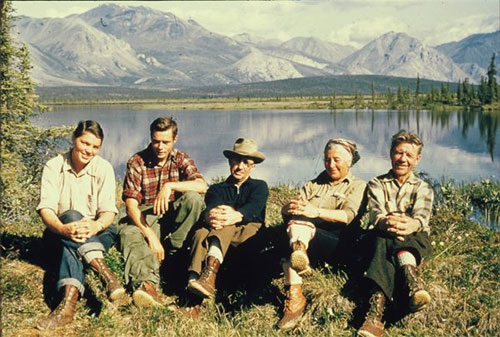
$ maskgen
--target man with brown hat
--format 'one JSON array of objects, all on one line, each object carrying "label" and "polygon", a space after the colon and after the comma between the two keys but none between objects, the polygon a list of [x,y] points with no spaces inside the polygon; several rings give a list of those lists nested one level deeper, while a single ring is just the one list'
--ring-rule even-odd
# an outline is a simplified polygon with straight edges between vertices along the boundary
[{"label": "man with brown hat", "polygon": [[339,138],[329,140],[324,149],[324,170],[313,180],[306,183],[302,188],[299,195],[283,207],[282,212],[286,224],[291,250],[290,258],[282,263],[285,279],[286,297],[284,305],[284,315],[277,325],[284,330],[294,328],[303,315],[307,301],[303,294],[302,279],[301,275],[310,273],[309,258],[314,261],[322,261],[330,263],[347,263],[339,258],[353,255],[346,253],[347,248],[352,246],[359,229],[359,220],[364,208],[364,194],[366,183],[352,174],[349,169],[360,159],[355,142]]},{"label": "man with brown hat", "polygon": [[201,217],[204,222],[204,226],[196,231],[193,237],[189,270],[188,290],[197,296],[196,304],[189,308],[189,314],[196,318],[203,298],[213,297],[215,293],[215,281],[218,270],[230,245],[237,246],[256,234],[265,221],[265,210],[269,191],[266,181],[251,178],[250,175],[258,163],[262,162],[265,158],[264,154],[258,152],[256,143],[253,139],[240,138],[235,141],[233,149],[223,151],[224,156],[229,160],[230,176],[223,182],[215,184],[209,188],[205,197],[206,208]]}]

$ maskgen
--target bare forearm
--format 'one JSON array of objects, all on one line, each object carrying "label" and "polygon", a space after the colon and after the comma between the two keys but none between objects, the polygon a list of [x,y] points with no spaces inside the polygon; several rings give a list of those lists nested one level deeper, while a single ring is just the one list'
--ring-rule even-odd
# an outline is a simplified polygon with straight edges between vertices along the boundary
[{"label": "bare forearm", "polygon": [[174,182],[170,182],[166,183],[171,190],[173,191],[182,192],[186,192],[191,191],[199,193],[206,193],[208,187],[205,181],[201,179],[194,179],[196,180],[184,181]]},{"label": "bare forearm", "polygon": [[320,208],[317,208],[318,212],[318,218],[328,222],[335,222],[340,223],[347,224],[348,220],[348,217],[346,212],[342,210],[336,210]]},{"label": "bare forearm", "polygon": [[103,226],[102,230],[103,230],[109,227],[112,223],[114,219],[115,215],[115,213],[113,212],[100,212],[97,217],[95,221],[96,221],[102,224]]},{"label": "bare forearm", "polygon": [[136,225],[146,237],[149,232],[152,232],[149,230],[147,230],[149,227],[145,220],[145,219],[138,205],[139,205],[137,200],[132,198],[128,198],[130,199],[126,199],[126,208],[127,214],[132,223]]},{"label": "bare forearm", "polygon": [[40,210],[40,215],[44,223],[49,230],[56,234],[63,235],[62,227],[65,225],[59,220],[59,219],[55,213],[51,209],[47,209],[45,208]]}]

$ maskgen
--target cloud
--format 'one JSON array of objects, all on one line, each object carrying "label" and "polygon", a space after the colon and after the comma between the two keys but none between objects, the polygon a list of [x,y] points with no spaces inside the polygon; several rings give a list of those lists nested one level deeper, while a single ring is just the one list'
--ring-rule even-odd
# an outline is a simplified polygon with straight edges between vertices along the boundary
[{"label": "cloud", "polygon": [[358,48],[362,47],[372,40],[389,31],[404,32],[408,31],[408,25],[396,17],[392,16],[386,17],[366,17],[355,21],[345,26],[338,30],[332,31],[329,36],[329,39],[341,44],[350,44]]},{"label": "cloud", "polygon": [[457,18],[445,21],[433,27],[422,35],[424,35],[423,42],[429,45],[434,46],[444,43],[461,40],[471,35],[481,33],[492,32],[500,29],[499,19],[498,15],[482,14],[484,15],[475,15],[463,18]]}]

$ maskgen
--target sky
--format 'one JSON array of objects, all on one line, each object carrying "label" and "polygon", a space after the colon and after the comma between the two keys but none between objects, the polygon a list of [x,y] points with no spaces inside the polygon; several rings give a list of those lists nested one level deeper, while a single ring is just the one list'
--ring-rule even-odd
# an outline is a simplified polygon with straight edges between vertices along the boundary
[{"label": "sky", "polygon": [[34,17],[64,17],[68,15],[82,13],[103,3],[114,3],[124,6],[144,6],[171,13],[184,20],[193,19],[210,31],[228,36],[244,33],[260,38],[286,40],[295,37],[315,37],[323,40],[360,48],[372,40],[389,31],[404,32],[430,46],[460,40],[472,34],[493,32],[500,29],[500,0],[344,0],[322,1],[313,1],[12,1],[17,15],[24,15]]}]

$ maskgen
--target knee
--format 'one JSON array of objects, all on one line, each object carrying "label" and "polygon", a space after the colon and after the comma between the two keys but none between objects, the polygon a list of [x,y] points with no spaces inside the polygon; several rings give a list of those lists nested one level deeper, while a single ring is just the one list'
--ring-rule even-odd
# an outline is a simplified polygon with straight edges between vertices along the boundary
[{"label": "knee", "polygon": [[133,225],[128,225],[123,228],[119,231],[120,240],[122,244],[129,244],[143,239],[143,235],[139,228],[137,226]]},{"label": "knee", "polygon": [[190,209],[198,209],[202,210],[204,206],[204,201],[202,197],[199,193],[190,191],[183,194],[181,203],[186,207]]},{"label": "knee", "polygon": [[66,224],[80,220],[83,218],[83,215],[79,212],[75,210],[70,210],[63,212],[59,217],[60,221],[64,224]]}]

